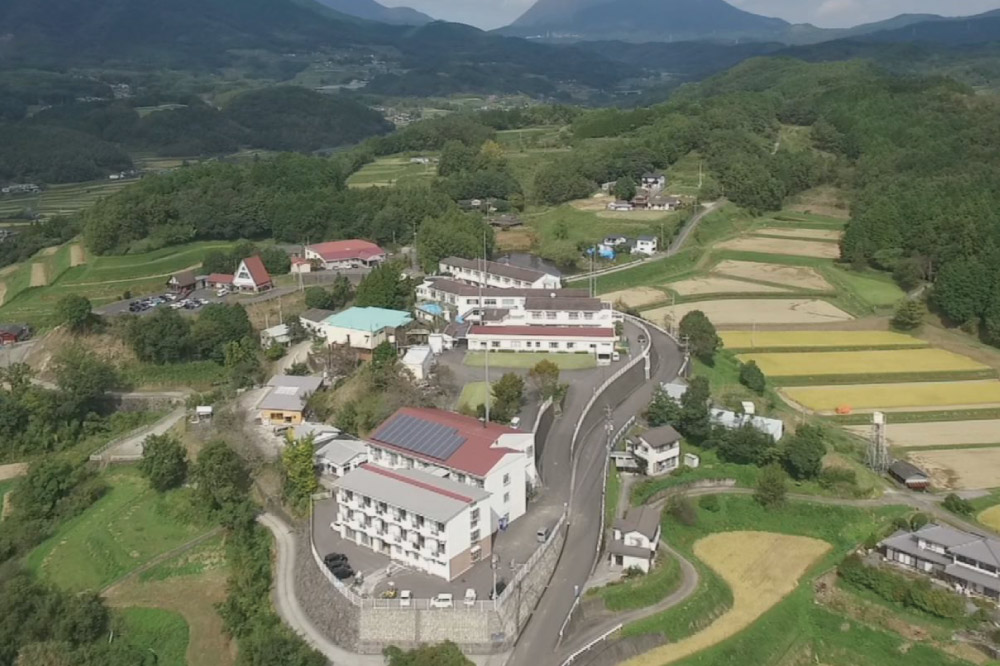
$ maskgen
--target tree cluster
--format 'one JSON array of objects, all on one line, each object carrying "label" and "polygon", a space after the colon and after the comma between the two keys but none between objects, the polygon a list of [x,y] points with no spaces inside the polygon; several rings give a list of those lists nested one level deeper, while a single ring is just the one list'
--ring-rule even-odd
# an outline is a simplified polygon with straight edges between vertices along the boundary
[{"label": "tree cluster", "polygon": [[857,555],[850,555],[837,568],[838,575],[846,582],[857,587],[869,590],[886,600],[919,610],[941,618],[950,619],[957,619],[965,616],[965,602],[962,597],[950,591],[933,585],[925,578],[911,578],[883,567],[869,566]]}]

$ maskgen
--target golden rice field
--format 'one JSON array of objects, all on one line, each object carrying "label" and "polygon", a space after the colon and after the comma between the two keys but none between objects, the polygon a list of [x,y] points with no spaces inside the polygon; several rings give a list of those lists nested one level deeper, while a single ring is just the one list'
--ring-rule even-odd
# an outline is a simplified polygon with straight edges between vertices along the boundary
[{"label": "golden rice field", "polygon": [[796,348],[847,347],[875,347],[927,345],[925,341],[903,334],[886,331],[756,331],[740,330],[718,332],[726,348],[739,349],[768,348],[768,349],[785,348],[792,349]]},{"label": "golden rice field", "polygon": [[922,449],[908,453],[908,457],[930,475],[932,484],[937,487],[948,489],[963,490],[994,488],[1000,486],[1000,448],[975,448],[971,449],[952,449],[930,450]]},{"label": "golden rice field", "polygon": [[664,307],[642,312],[643,318],[658,324],[662,323],[667,315],[671,315],[677,323],[690,311],[701,310],[715,326],[726,325],[748,326],[754,323],[779,325],[800,324],[835,323],[852,320],[853,316],[826,301],[814,299],[725,299],[721,300],[699,301]]},{"label": "golden rice field", "polygon": [[707,536],[694,544],[694,554],[720,575],[733,590],[733,606],[704,630],[682,640],[658,647],[624,662],[628,666],[662,666],[684,658],[726,640],[749,626],[767,611],[795,589],[800,579],[812,565],[830,550],[830,545],[818,539],[764,532],[727,532]]},{"label": "golden rice field", "polygon": [[847,375],[951,372],[988,370],[988,367],[969,358],[941,349],[805,352],[753,353],[738,355],[741,362],[754,361],[766,375],[778,377],[785,376]]},{"label": "golden rice field", "polygon": [[873,384],[798,387],[781,389],[780,393],[791,401],[816,412],[833,412],[840,406],[848,406],[857,411],[887,410],[904,411],[924,411],[949,408],[974,408],[988,406],[1000,406],[1000,380],[978,380],[973,381]]},{"label": "golden rice field", "polygon": [[[889,444],[893,446],[912,448],[929,448],[945,446],[963,445],[1000,444],[1000,420],[996,419],[964,420],[933,422],[905,423],[889,423],[886,428],[886,433]],[[861,437],[867,437],[871,426],[850,426],[845,429]]]},{"label": "golden rice field", "polygon": [[985,510],[978,514],[977,519],[983,524],[995,531],[1000,531],[1000,505],[996,505]]}]

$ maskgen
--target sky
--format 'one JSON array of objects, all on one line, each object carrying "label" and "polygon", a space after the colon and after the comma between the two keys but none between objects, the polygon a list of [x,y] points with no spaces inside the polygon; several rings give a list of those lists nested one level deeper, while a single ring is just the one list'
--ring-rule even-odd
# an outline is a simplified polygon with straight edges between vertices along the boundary
[{"label": "sky", "polygon": [[[902,13],[929,13],[947,15],[971,15],[1000,7],[1000,0],[727,0],[732,4],[755,13],[782,18],[794,23],[810,23],[823,27],[846,27],[893,17]],[[536,0],[379,0],[386,6],[410,6],[436,18],[470,24],[485,29],[497,28],[508,24],[529,8]]]}]

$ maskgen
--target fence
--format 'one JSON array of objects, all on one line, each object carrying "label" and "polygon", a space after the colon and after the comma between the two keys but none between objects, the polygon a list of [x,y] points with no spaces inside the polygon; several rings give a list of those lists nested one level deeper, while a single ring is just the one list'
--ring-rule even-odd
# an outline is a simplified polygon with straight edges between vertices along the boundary
[{"label": "fence", "polygon": [[619,624],[593,640],[583,647],[571,654],[562,664],[562,666],[567,666],[575,661],[576,659],[599,643],[605,640],[610,636],[622,628],[623,624],[619,623]]},{"label": "fence", "polygon": [[160,423],[175,416],[177,412],[183,410],[173,410],[175,411],[153,424],[139,427],[131,431],[113,439],[101,447],[88,457],[91,462],[100,462],[112,464],[122,462],[133,462],[142,458],[141,452],[137,454],[121,455],[107,455],[108,451],[119,445],[125,441],[146,434],[151,434]]},{"label": "fence", "polygon": [[518,584],[528,575],[541,558],[547,552],[560,530],[565,526],[567,519],[567,512],[564,511],[550,533],[543,545],[535,550],[522,567],[520,567],[515,575],[502,593],[497,598],[497,607],[502,607],[511,596],[513,590],[517,588]]},{"label": "fence", "polygon": [[596,571],[597,565],[600,559],[600,555],[604,546],[606,523],[607,482],[610,460],[610,452],[632,427],[636,423],[637,417],[633,414],[625,423],[610,439],[608,445],[608,454],[605,459],[604,474],[602,482],[602,494],[600,518],[600,529],[598,542],[594,560],[591,571],[591,575]]}]

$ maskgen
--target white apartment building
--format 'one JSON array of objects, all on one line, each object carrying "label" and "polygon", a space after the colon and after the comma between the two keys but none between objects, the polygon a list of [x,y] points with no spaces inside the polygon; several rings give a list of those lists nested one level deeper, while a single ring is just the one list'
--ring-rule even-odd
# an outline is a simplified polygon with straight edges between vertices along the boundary
[{"label": "white apartment building", "polygon": [[650,476],[659,476],[673,471],[679,467],[680,461],[680,442],[681,436],[672,426],[662,426],[648,430],[640,435],[632,450],[633,456],[644,461],[646,474]]},{"label": "white apartment building", "polygon": [[486,287],[540,289],[559,289],[561,285],[561,277],[550,273],[496,262],[453,257],[440,260],[439,269],[442,274],[450,274],[458,280],[477,285],[481,284]]},{"label": "white apartment building", "polygon": [[469,351],[526,352],[576,353],[587,353],[595,356],[599,365],[611,364],[616,338],[614,327],[592,327],[578,326],[574,327],[534,325],[521,326],[509,325],[477,325],[470,328],[466,335]]},{"label": "white apartment building", "polygon": [[410,566],[450,581],[461,575],[478,561],[491,557],[491,537],[495,529],[490,504],[491,494],[480,488],[414,469],[390,469],[371,464],[364,464],[335,482],[333,486],[338,507],[337,517],[330,526],[344,538]]},{"label": "white apartment building", "polygon": [[[589,294],[587,289],[555,289],[545,292],[530,288],[514,288],[484,287],[480,290],[478,286],[443,277],[433,277],[426,280],[415,289],[418,301],[440,303],[454,313],[454,317],[476,319],[480,317],[480,309],[487,310],[501,309],[524,310],[527,299],[532,297],[547,296],[559,298],[587,298]],[[482,306],[480,302],[480,294],[482,298]]]},{"label": "white apartment building", "polygon": [[484,425],[479,419],[437,409],[404,407],[400,409],[379,426],[366,440],[369,462],[391,469],[413,469],[488,492],[493,529],[512,522],[526,513],[528,486],[537,483],[534,449],[534,434],[492,423]]},{"label": "white apartment building", "polygon": [[613,304],[604,302],[597,298],[559,296],[553,295],[530,297],[524,299],[523,307],[509,310],[501,316],[487,317],[485,325],[514,325],[578,327],[613,327],[614,323],[623,319],[623,314],[614,310]]}]

